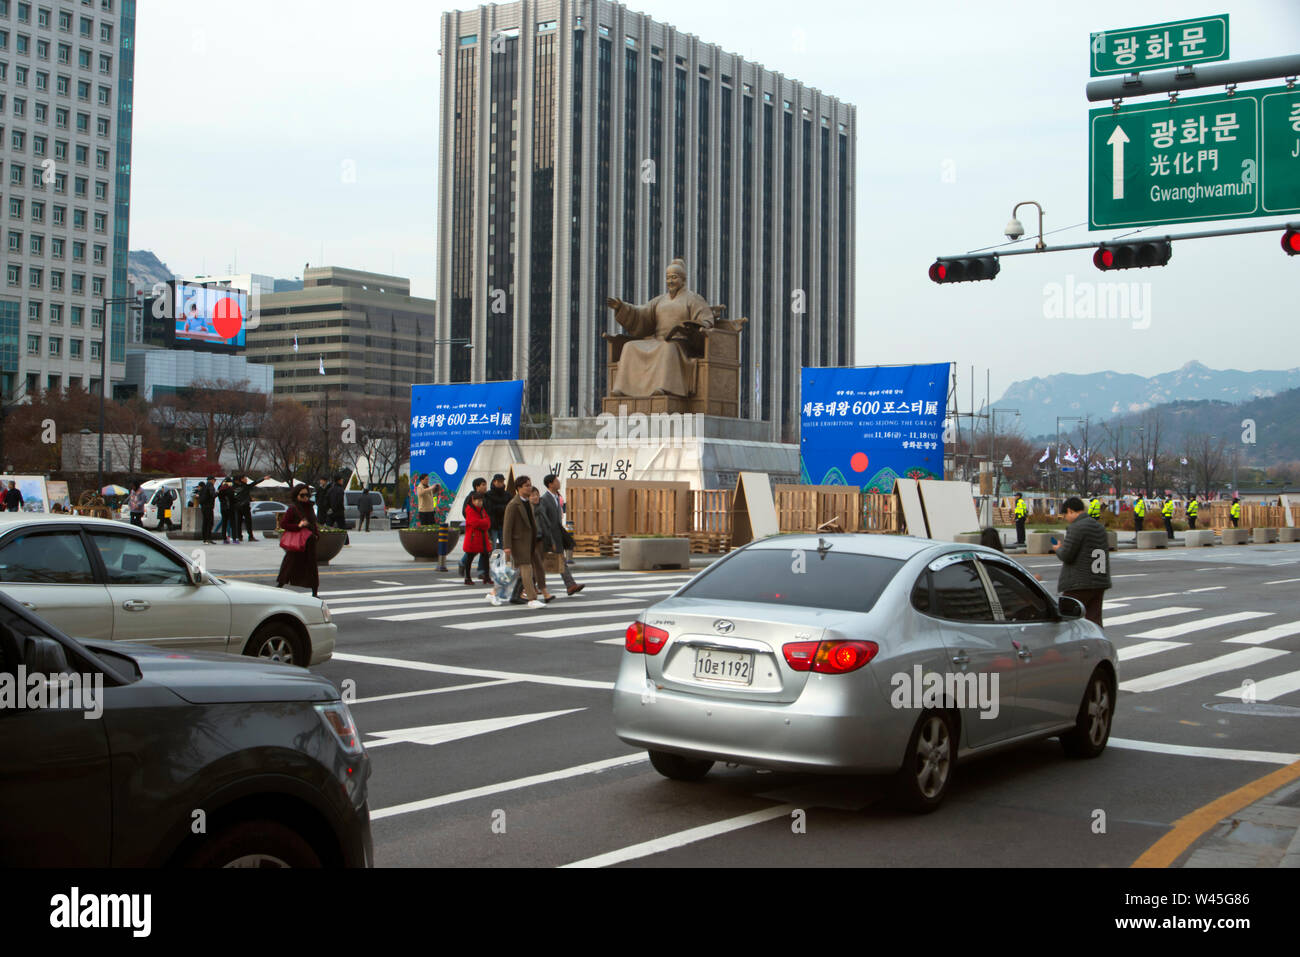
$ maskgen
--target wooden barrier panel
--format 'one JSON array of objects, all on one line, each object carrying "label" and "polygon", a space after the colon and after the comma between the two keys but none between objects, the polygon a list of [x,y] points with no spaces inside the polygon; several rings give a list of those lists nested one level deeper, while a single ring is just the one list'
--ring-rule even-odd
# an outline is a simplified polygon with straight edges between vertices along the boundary
[{"label": "wooden barrier panel", "polygon": [[631,535],[664,535],[675,536],[688,530],[678,528],[677,490],[673,488],[634,488],[629,489],[629,530]]},{"label": "wooden barrier panel", "polygon": [[901,527],[897,509],[897,497],[891,494],[868,493],[862,495],[862,501],[860,531],[874,533],[897,534]]},{"label": "wooden barrier panel", "polygon": [[[1249,529],[1259,527],[1284,527],[1286,523],[1284,510],[1279,506],[1269,506],[1242,502],[1238,528]],[[1233,527],[1230,515],[1231,502],[1215,502],[1201,505],[1198,517],[1198,528],[1212,528],[1217,530]],[[1161,521],[1158,511],[1154,518],[1157,522]],[[1146,521],[1151,522],[1151,510]]]},{"label": "wooden barrier panel", "polygon": [[568,520],[572,523],[574,536],[581,535],[610,536],[612,532],[613,508],[613,486],[603,485],[579,485],[575,482],[570,482],[567,491],[566,508]]},{"label": "wooden barrier panel", "polygon": [[730,523],[731,515],[730,500],[732,494],[731,490],[696,490],[692,492],[693,531],[729,536],[731,529]]}]

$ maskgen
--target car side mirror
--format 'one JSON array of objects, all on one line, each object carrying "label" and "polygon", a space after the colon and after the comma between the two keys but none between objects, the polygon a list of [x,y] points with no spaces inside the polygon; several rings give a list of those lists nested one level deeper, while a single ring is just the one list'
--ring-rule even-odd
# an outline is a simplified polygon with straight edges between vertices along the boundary
[{"label": "car side mirror", "polygon": [[198,586],[203,584],[204,578],[202,569],[196,564],[191,564],[187,566],[189,577],[191,584]]},{"label": "car side mirror", "polygon": [[1069,620],[1076,620],[1084,617],[1085,613],[1085,609],[1082,603],[1075,598],[1067,597],[1060,597],[1058,604],[1059,614],[1062,619]]},{"label": "car side mirror", "polygon": [[68,672],[69,667],[64,647],[52,638],[41,636],[29,636],[25,642],[23,660],[29,673],[44,675],[54,675]]}]

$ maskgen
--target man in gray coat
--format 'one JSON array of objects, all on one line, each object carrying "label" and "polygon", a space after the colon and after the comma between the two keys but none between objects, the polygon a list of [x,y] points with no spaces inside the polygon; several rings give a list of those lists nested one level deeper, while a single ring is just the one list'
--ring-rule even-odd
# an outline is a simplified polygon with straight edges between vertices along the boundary
[{"label": "man in gray coat", "polygon": [[[539,526],[543,544],[547,550],[560,554],[563,560],[564,550],[563,530],[564,526],[562,514],[557,496],[560,484],[557,475],[549,474],[544,477],[545,492],[541,494],[538,513]],[[566,564],[561,560],[561,575],[567,588],[567,596],[574,596],[586,586],[576,583]]]},{"label": "man in gray coat", "polygon": [[1071,497],[1063,503],[1062,510],[1069,526],[1063,542],[1053,545],[1052,550],[1063,564],[1058,583],[1058,592],[1065,597],[1075,598],[1083,604],[1086,618],[1101,627],[1102,623],[1103,592],[1111,587],[1109,564],[1109,542],[1104,526],[1097,520],[1087,516],[1085,503],[1079,497]]}]

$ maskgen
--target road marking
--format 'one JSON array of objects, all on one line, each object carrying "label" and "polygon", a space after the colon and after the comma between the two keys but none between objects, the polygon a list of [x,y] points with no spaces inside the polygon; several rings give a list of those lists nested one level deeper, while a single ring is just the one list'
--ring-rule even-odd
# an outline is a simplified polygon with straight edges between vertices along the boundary
[{"label": "road marking", "polygon": [[1111,737],[1108,744],[1122,749],[1179,756],[1211,758],[1215,759],[1288,765],[1300,761],[1300,754],[1178,745],[1122,739],[1118,739]]},{"label": "road marking", "polygon": [[1153,638],[1157,639],[1184,635],[1242,621],[1271,616],[1270,612],[1238,612],[1194,621],[1182,624],[1163,627],[1131,636],[1135,638]]},{"label": "road marking", "polygon": [[[532,609],[531,613],[507,618],[501,618],[488,623],[476,622],[450,624],[444,627],[459,630],[477,630],[487,627],[526,625],[535,624],[541,619],[545,618],[545,609]],[[629,607],[600,612],[588,611],[584,609],[581,613],[581,619],[588,620],[603,618],[609,618],[628,617],[633,610]]]},{"label": "road marking", "polygon": [[[1290,673],[1276,676],[1255,682],[1252,691],[1254,700],[1266,702],[1290,693],[1300,690],[1300,670]],[[1217,696],[1242,700],[1245,695],[1245,690],[1242,686],[1223,692],[1219,692]]]},{"label": "road marking", "polygon": [[1267,582],[1263,584],[1270,585],[1283,584],[1300,582],[1300,578],[1293,579],[1281,580]]},{"label": "road marking", "polygon": [[1195,594],[1205,592],[1221,590],[1225,590],[1227,586],[1212,586],[1209,587],[1194,589],[1186,591],[1185,594]]},{"label": "road marking", "polygon": [[[399,611],[405,609],[458,606],[483,601],[483,596],[488,591],[485,585],[474,591],[452,590],[444,592],[428,592],[377,599],[382,604],[350,605],[343,604],[349,602],[362,602],[373,599],[363,598],[334,599],[329,601],[332,614],[353,614],[377,611]],[[671,584],[667,589],[661,584],[631,586],[588,587],[588,595],[614,592],[634,596],[645,594],[669,594],[676,589]],[[456,582],[460,587],[464,590],[463,582]]]},{"label": "road marking", "polygon": [[[570,637],[595,633],[607,633],[614,625],[608,625],[582,626],[570,628],[563,628],[532,632],[519,633],[517,637],[537,638],[542,639],[551,638]],[[612,643],[624,644],[624,638],[614,639]],[[585,614],[584,618],[594,617]]]},{"label": "road marking", "polygon": [[350,707],[359,704],[401,699],[414,697],[476,689],[519,683],[513,679],[501,679],[417,691],[407,692],[357,699],[347,702]]},{"label": "road marking", "polygon": [[1109,628],[1147,620],[1154,619],[1200,611],[1202,609],[1189,607],[1179,607],[1175,606],[1127,614],[1106,620],[1105,627]]},{"label": "road marking", "polygon": [[621,637],[619,638],[604,639],[593,643],[612,645],[625,645],[626,641],[626,637]]},{"label": "road marking", "polygon": [[372,810],[370,816],[372,821],[394,816],[448,805],[494,795],[508,791],[531,787],[579,776],[601,772],[648,761],[648,755],[642,752],[635,754],[593,762],[556,771],[543,773],[496,784],[461,791],[384,808]]},{"label": "road marking", "polygon": [[570,709],[440,724],[378,732],[367,732],[371,737],[380,739],[365,742],[366,749],[370,750],[390,744],[409,743],[434,746],[465,738],[507,729],[585,710],[585,708]]},{"label": "road marking", "polygon": [[1111,576],[1112,580],[1124,578],[1143,577],[1147,577],[1148,573],[1127,573],[1129,574],[1115,575]]},{"label": "road marking", "polygon": [[603,690],[613,690],[614,683],[539,674],[519,673],[441,665],[425,662],[383,657],[335,653],[331,660],[419,671],[483,678],[507,679],[531,683]]},{"label": "road marking", "polygon": [[1251,666],[1289,653],[1277,649],[1247,648],[1201,662],[1178,667],[1120,683],[1119,690],[1133,692],[1144,692],[1160,690],[1223,672]]},{"label": "road marking", "polygon": [[[453,590],[458,586],[464,587],[462,579],[449,579],[440,581],[430,581],[418,584],[385,583],[395,587],[378,589],[373,588],[322,591],[318,592],[322,598],[340,598],[348,596],[377,596],[387,593],[410,592],[423,589],[438,588]],[[601,584],[612,584],[619,581],[624,581],[630,584],[641,581],[648,585],[663,586],[663,581],[646,582],[644,573],[629,573],[610,575],[598,573],[587,573],[582,576],[586,581]],[[682,585],[690,580],[691,575],[680,575]]]},{"label": "road marking", "polygon": [[1279,769],[1225,795],[1175,821],[1171,830],[1134,861],[1131,867],[1169,867],[1197,840],[1222,820],[1300,777],[1300,760],[1293,760],[1288,767]]},{"label": "road marking", "polygon": [[1224,643],[1229,643],[1253,645],[1266,643],[1284,637],[1300,633],[1300,622],[1292,622],[1285,624],[1277,625],[1270,628],[1226,639]]},{"label": "road marking", "polygon": [[798,808],[791,804],[785,804],[693,828],[564,865],[567,868],[600,868],[659,853],[761,823],[791,815]]},{"label": "road marking", "polygon": [[403,583],[400,582],[381,580],[374,580],[375,584],[386,585],[399,586]]},{"label": "road marking", "polygon": [[1169,592],[1165,593],[1158,593],[1150,595],[1132,596],[1120,596],[1121,600],[1128,602],[1136,601],[1149,600],[1177,596],[1183,594],[1180,592]]},{"label": "road marking", "polygon": [[1126,661],[1182,647],[1186,647],[1187,643],[1164,641],[1148,641],[1138,644],[1119,649],[1117,655],[1120,661]]},{"label": "road marking", "polygon": [[[501,607],[519,607],[517,606],[494,606],[481,599],[484,607],[462,609],[456,608],[430,612],[416,612],[407,614],[375,617],[371,620],[391,622],[400,622],[421,621],[464,616],[480,616],[493,614],[502,615]],[[631,605],[638,604],[638,599],[633,598],[613,599],[601,602],[602,606],[609,605]],[[532,609],[536,613],[540,613],[544,609]]]}]

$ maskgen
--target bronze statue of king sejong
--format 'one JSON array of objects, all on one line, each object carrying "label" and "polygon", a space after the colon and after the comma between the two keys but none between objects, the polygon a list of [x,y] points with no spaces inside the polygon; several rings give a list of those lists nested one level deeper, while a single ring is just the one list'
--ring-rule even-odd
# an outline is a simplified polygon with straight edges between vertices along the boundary
[{"label": "bronze statue of king sejong", "polygon": [[711,307],[703,297],[687,288],[685,262],[676,258],[666,270],[666,292],[639,307],[611,297],[606,305],[614,310],[616,319],[631,340],[623,344],[610,396],[646,397],[661,395],[689,397],[695,393],[696,356],[702,353],[703,339],[725,307]]}]

